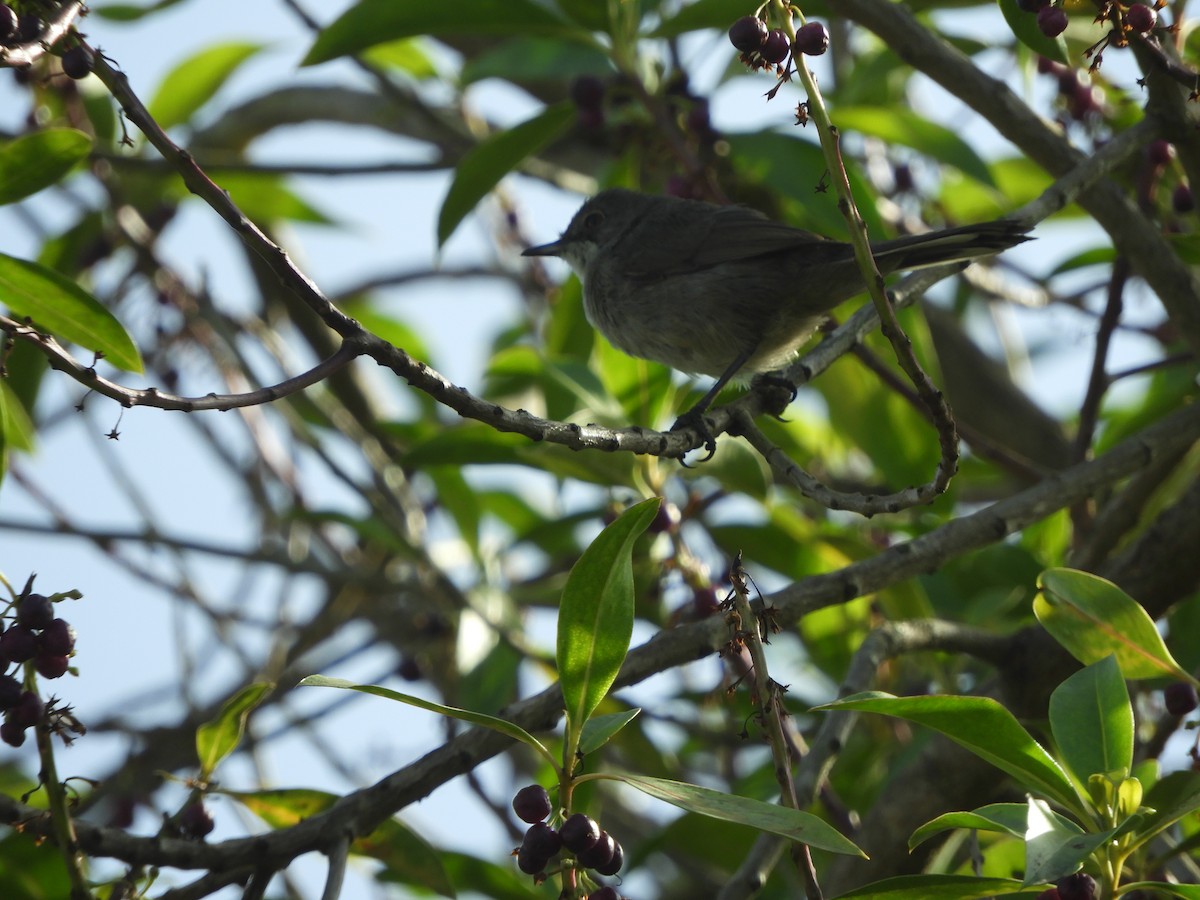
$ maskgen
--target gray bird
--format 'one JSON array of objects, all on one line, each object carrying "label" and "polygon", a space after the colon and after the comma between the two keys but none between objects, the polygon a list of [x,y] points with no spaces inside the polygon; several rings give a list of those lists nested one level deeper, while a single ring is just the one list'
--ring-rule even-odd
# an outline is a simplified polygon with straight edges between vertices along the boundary
[{"label": "gray bird", "polygon": [[[672,426],[699,429],[710,451],[715,446],[701,416],[729,379],[779,369],[789,362],[829,310],[866,289],[850,245],[779,223],[750,208],[651,195],[609,188],[584,203],[557,241],[525,249],[523,256],[556,256],[565,260],[582,280],[587,320],[617,348],[632,356],[657,361],[685,373],[716,377],[714,387]],[[873,243],[872,252],[882,275],[994,254],[1025,240],[1028,225],[1002,220]]]}]

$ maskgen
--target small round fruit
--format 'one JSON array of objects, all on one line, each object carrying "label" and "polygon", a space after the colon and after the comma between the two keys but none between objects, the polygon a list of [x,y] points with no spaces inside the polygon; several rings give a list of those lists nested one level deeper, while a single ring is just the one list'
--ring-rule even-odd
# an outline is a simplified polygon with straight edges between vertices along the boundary
[{"label": "small round fruit", "polygon": [[577,854],[576,858],[583,867],[598,869],[611,861],[616,849],[616,841],[605,831],[601,831],[597,842],[590,848]]},{"label": "small round fruit", "polygon": [[38,653],[34,659],[34,667],[39,674],[48,679],[56,679],[65,675],[69,667],[69,656]]},{"label": "small round fruit", "polygon": [[69,623],[59,617],[49,623],[37,638],[37,644],[39,652],[54,655],[66,655],[71,653],[75,645],[76,636],[75,631]]},{"label": "small round fruit", "polygon": [[17,679],[10,675],[0,675],[0,710],[6,710],[10,709],[18,703],[21,698],[23,691],[22,685]]},{"label": "small round fruit", "polygon": [[1174,148],[1170,142],[1162,139],[1158,139],[1149,144],[1147,150],[1147,158],[1152,165],[1159,167],[1169,164],[1175,154]]},{"label": "small round fruit", "polygon": [[25,740],[25,727],[10,719],[3,722],[0,726],[0,740],[13,747],[18,747],[22,746]]},{"label": "small round fruit", "polygon": [[600,828],[593,818],[581,813],[575,813],[568,817],[559,830],[559,834],[563,845],[568,851],[578,854],[593,847],[600,838]]},{"label": "small round fruit", "polygon": [[17,43],[29,43],[38,39],[44,30],[44,23],[38,16],[30,14],[19,16],[17,23],[16,33]]},{"label": "small round fruit", "polygon": [[1067,28],[1068,18],[1064,10],[1056,6],[1046,6],[1037,12],[1037,25],[1044,35],[1051,38],[1059,36]]},{"label": "small round fruit", "polygon": [[602,106],[606,90],[604,81],[597,76],[585,74],[577,77],[572,81],[569,90],[570,98],[579,109],[598,109]]},{"label": "small round fruit", "polygon": [[95,61],[92,51],[84,45],[78,45],[66,51],[61,58],[61,65],[64,73],[69,77],[75,80],[83,79],[93,72]]},{"label": "small round fruit", "polygon": [[610,886],[604,886],[592,892],[587,896],[587,900],[620,900],[620,897],[616,889]]},{"label": "small round fruit", "polygon": [[1157,19],[1157,12],[1152,7],[1138,3],[1132,3],[1126,13],[1125,19],[1127,23],[1134,32],[1141,34],[1151,31],[1155,26]]},{"label": "small round fruit", "polygon": [[10,662],[23,663],[33,658],[37,650],[36,637],[33,631],[25,625],[18,623],[12,626],[0,636],[0,656]]},{"label": "small round fruit", "polygon": [[1191,190],[1189,186],[1185,184],[1180,184],[1174,190],[1172,196],[1172,207],[1176,213],[1186,213],[1192,211],[1195,207],[1194,198]]},{"label": "small round fruit", "polygon": [[1040,893],[1036,899],[1037,900],[1061,900],[1060,896],[1056,888],[1051,888]]},{"label": "small round fruit", "polygon": [[16,723],[22,727],[29,727],[38,723],[43,715],[45,707],[38,694],[32,691],[24,691],[16,704],[8,711],[7,719]]},{"label": "small round fruit", "polygon": [[548,859],[554,856],[562,847],[560,834],[544,822],[537,822],[530,826],[524,837],[522,847],[527,849],[530,853]]},{"label": "small round fruit", "polygon": [[52,601],[44,595],[30,593],[20,598],[17,604],[17,619],[18,623],[35,630],[44,629],[54,618],[54,607]]},{"label": "small round fruit", "polygon": [[200,840],[213,831],[215,824],[204,804],[200,802],[195,802],[184,808],[179,817],[178,824],[181,835],[186,838]]},{"label": "small round fruit", "polygon": [[15,32],[17,28],[17,17],[14,11],[6,4],[0,3],[0,42],[7,41]]},{"label": "small round fruit", "polygon": [[542,822],[551,812],[552,806],[548,792],[542,786],[534,784],[523,788],[514,796],[512,803],[514,811],[521,820],[530,824]]},{"label": "small round fruit", "polygon": [[797,30],[794,45],[794,49],[805,55],[814,56],[822,55],[828,50],[829,42],[829,35],[823,24],[816,22],[809,22]]},{"label": "small round fruit", "polygon": [[782,30],[771,30],[768,34],[767,38],[760,50],[762,56],[768,63],[780,64],[787,58],[790,48],[787,36]]},{"label": "small round fruit", "polygon": [[1166,709],[1171,715],[1180,716],[1186,715],[1196,709],[1199,701],[1196,688],[1192,684],[1185,682],[1176,682],[1164,688],[1164,700]]},{"label": "small round fruit", "polygon": [[766,41],[768,34],[768,29],[764,21],[754,16],[746,16],[737,20],[730,28],[728,33],[731,43],[740,51],[747,53],[759,50]]},{"label": "small round fruit", "polygon": [[1058,881],[1056,885],[1061,900],[1094,900],[1097,885],[1094,877],[1082,872],[1077,872]]},{"label": "small round fruit", "polygon": [[614,851],[612,856],[609,861],[602,865],[595,866],[596,871],[602,875],[609,876],[616,875],[623,865],[624,861],[624,852],[620,843],[614,840]]}]

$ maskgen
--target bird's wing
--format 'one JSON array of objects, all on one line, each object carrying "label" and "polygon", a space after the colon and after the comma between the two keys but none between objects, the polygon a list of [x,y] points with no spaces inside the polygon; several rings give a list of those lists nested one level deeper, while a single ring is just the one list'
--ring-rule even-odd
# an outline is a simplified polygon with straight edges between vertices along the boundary
[{"label": "bird's wing", "polygon": [[637,235],[631,246],[625,273],[628,277],[654,279],[694,272],[726,263],[744,261],[778,252],[816,244],[837,245],[820,236],[776,222],[747,207],[727,206],[701,219],[680,218],[662,233],[661,220],[656,236]]}]

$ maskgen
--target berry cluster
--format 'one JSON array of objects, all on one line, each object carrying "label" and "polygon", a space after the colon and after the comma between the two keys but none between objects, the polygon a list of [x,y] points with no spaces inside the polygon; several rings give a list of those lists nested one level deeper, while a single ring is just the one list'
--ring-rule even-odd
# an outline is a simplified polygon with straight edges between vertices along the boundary
[{"label": "berry cluster", "polygon": [[[27,591],[15,603],[15,621],[0,633],[0,672],[12,665],[31,662],[39,675],[52,679],[62,677],[68,670],[75,643],[75,631],[64,619],[54,617],[54,604],[49,597]],[[23,689],[20,681],[11,674],[1,674],[0,679],[0,708],[4,713],[5,721],[0,727],[0,739],[13,746],[20,746],[25,740],[25,730],[41,720],[44,708],[37,694]]]},{"label": "berry cluster", "polygon": [[1072,119],[1082,122],[1092,115],[1103,112],[1103,92],[1082,73],[1056,62],[1043,57],[1038,60],[1038,73],[1057,79],[1058,91],[1068,113]]},{"label": "berry cluster", "polygon": [[807,23],[797,30],[794,44],[790,44],[786,33],[781,30],[771,30],[764,21],[756,16],[745,16],[734,22],[728,32],[731,43],[741,52],[741,62],[753,69],[779,67],[787,60],[789,53],[794,51],[808,55],[822,55],[828,48],[828,33],[821,23]]},{"label": "berry cluster", "polygon": [[1051,4],[1050,0],[1018,0],[1018,5],[1022,10],[1036,15],[1038,27],[1046,37],[1053,38],[1058,36],[1066,30],[1068,19],[1066,12],[1061,6]]},{"label": "berry cluster", "polygon": [[[607,876],[615,875],[624,864],[624,850],[618,842],[586,814],[576,813],[568,817],[557,831],[545,821],[553,809],[548,792],[539,785],[530,785],[517,792],[513,800],[513,809],[519,818],[530,825],[516,854],[518,867],[527,874],[536,875],[543,872],[551,859],[563,849],[574,855],[579,865]],[[603,887],[589,894],[589,900],[616,900],[618,894],[611,888]]]},{"label": "berry cluster", "polygon": [[[35,14],[27,13],[19,16],[7,3],[0,2],[0,45],[9,46],[31,43],[39,39],[45,28],[45,22]],[[73,79],[82,79],[93,71],[95,62],[93,52],[84,44],[77,44],[66,49],[62,54],[61,64],[64,74]]]}]

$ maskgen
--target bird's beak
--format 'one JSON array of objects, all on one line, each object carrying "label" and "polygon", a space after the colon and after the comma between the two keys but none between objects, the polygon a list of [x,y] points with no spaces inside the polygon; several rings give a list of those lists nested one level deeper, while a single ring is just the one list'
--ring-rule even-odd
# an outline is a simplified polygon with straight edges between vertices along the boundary
[{"label": "bird's beak", "polygon": [[564,247],[564,241],[560,240],[545,244],[528,248],[523,251],[521,255],[526,257],[535,256],[560,256]]}]

